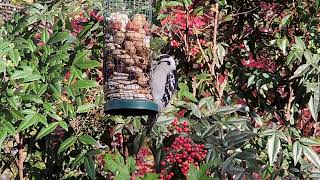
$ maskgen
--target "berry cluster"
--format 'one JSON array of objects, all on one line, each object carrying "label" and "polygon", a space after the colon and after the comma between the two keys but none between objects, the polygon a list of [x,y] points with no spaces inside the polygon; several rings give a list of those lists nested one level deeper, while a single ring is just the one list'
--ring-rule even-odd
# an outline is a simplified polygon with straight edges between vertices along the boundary
[{"label": "berry cluster", "polygon": [[136,167],[137,167],[136,171],[131,178],[131,180],[137,179],[134,177],[142,177],[146,174],[149,173],[153,173],[156,171],[153,168],[155,164],[153,159],[149,157],[153,157],[153,155],[150,149],[146,147],[142,147],[139,151],[137,155],[136,163]]},{"label": "berry cluster", "polygon": [[176,179],[179,175],[181,172],[185,177],[188,173],[189,169],[191,163],[192,163],[198,168],[200,163],[203,161],[206,156],[207,152],[208,151],[204,149],[204,144],[198,144],[194,143],[190,137],[186,137],[180,136],[175,138],[174,142],[168,147],[163,147],[163,150],[168,153],[165,158],[165,161],[161,161],[160,164],[161,165],[163,169],[161,171],[160,177],[162,180],[167,179],[165,180]]},{"label": "berry cluster", "polygon": [[179,133],[183,132],[188,133],[189,131],[189,125],[187,121],[185,121],[181,123],[177,120],[179,119],[178,118],[174,119],[173,123],[172,121],[173,128],[169,129],[173,131],[175,130]]}]

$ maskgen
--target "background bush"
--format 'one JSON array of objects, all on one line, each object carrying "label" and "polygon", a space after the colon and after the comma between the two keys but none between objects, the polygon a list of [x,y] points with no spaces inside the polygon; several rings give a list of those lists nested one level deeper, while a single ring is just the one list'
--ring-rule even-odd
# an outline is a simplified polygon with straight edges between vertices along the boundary
[{"label": "background bush", "polygon": [[161,114],[149,134],[146,121],[147,117],[133,117],[109,116],[103,114],[102,70],[103,50],[103,9],[102,2],[92,1],[60,1],[35,3],[16,13],[0,27],[0,97],[1,101],[0,122],[0,139],[1,149],[0,168],[2,176],[13,178],[17,176],[38,179],[191,179],[319,179],[320,158],[319,160],[320,135],[319,116],[320,87],[319,50],[319,1],[229,1],[223,0],[214,5],[212,1],[197,1],[185,0],[169,1],[161,0],[154,3],[155,8],[153,50],[158,53],[168,53],[175,56],[178,62],[179,76],[179,88],[169,107]]}]

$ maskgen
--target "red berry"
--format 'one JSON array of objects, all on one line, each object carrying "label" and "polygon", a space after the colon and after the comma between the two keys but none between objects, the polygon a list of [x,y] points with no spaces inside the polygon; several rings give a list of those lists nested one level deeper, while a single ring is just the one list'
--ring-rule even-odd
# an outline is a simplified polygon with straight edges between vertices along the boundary
[{"label": "red berry", "polygon": [[165,166],[167,164],[163,161],[162,161],[159,163],[163,166]]}]

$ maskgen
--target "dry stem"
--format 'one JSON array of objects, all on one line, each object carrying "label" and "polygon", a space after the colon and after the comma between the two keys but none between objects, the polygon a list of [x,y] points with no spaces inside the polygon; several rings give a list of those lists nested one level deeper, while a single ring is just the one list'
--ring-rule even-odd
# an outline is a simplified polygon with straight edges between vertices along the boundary
[{"label": "dry stem", "polygon": [[23,164],[25,160],[26,156],[23,149],[23,139],[18,133],[16,136],[16,143],[17,141],[19,152],[18,150],[19,157],[17,161],[16,159],[17,167],[18,165],[19,175],[19,179],[22,180],[24,179],[24,173],[23,175],[24,166]]},{"label": "dry stem", "polygon": [[214,12],[215,12],[214,20],[214,24],[213,41],[213,48],[212,46],[213,59],[211,67],[211,72],[213,76],[215,73],[215,69],[217,58],[217,38],[218,28],[218,24],[219,8],[218,10],[219,6],[218,3],[215,3],[211,10]]},{"label": "dry stem", "polygon": [[290,88],[290,93],[288,103],[285,110],[285,116],[287,121],[290,121],[291,113],[292,103],[295,97],[294,98],[294,93],[292,88],[290,84],[289,90]]}]

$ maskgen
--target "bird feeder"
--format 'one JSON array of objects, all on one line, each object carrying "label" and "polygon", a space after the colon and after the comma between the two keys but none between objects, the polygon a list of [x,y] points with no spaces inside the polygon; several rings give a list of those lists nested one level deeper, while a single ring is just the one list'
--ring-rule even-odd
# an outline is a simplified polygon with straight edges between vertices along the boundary
[{"label": "bird feeder", "polygon": [[151,92],[151,88],[149,83],[151,71],[151,56],[150,41],[151,37],[150,28],[152,17],[152,5],[150,0],[106,0],[105,43],[104,74],[105,78],[105,95],[106,99],[105,110],[106,114],[134,116],[139,115],[148,115],[158,113],[158,108],[157,104],[153,102],[153,98]]}]

